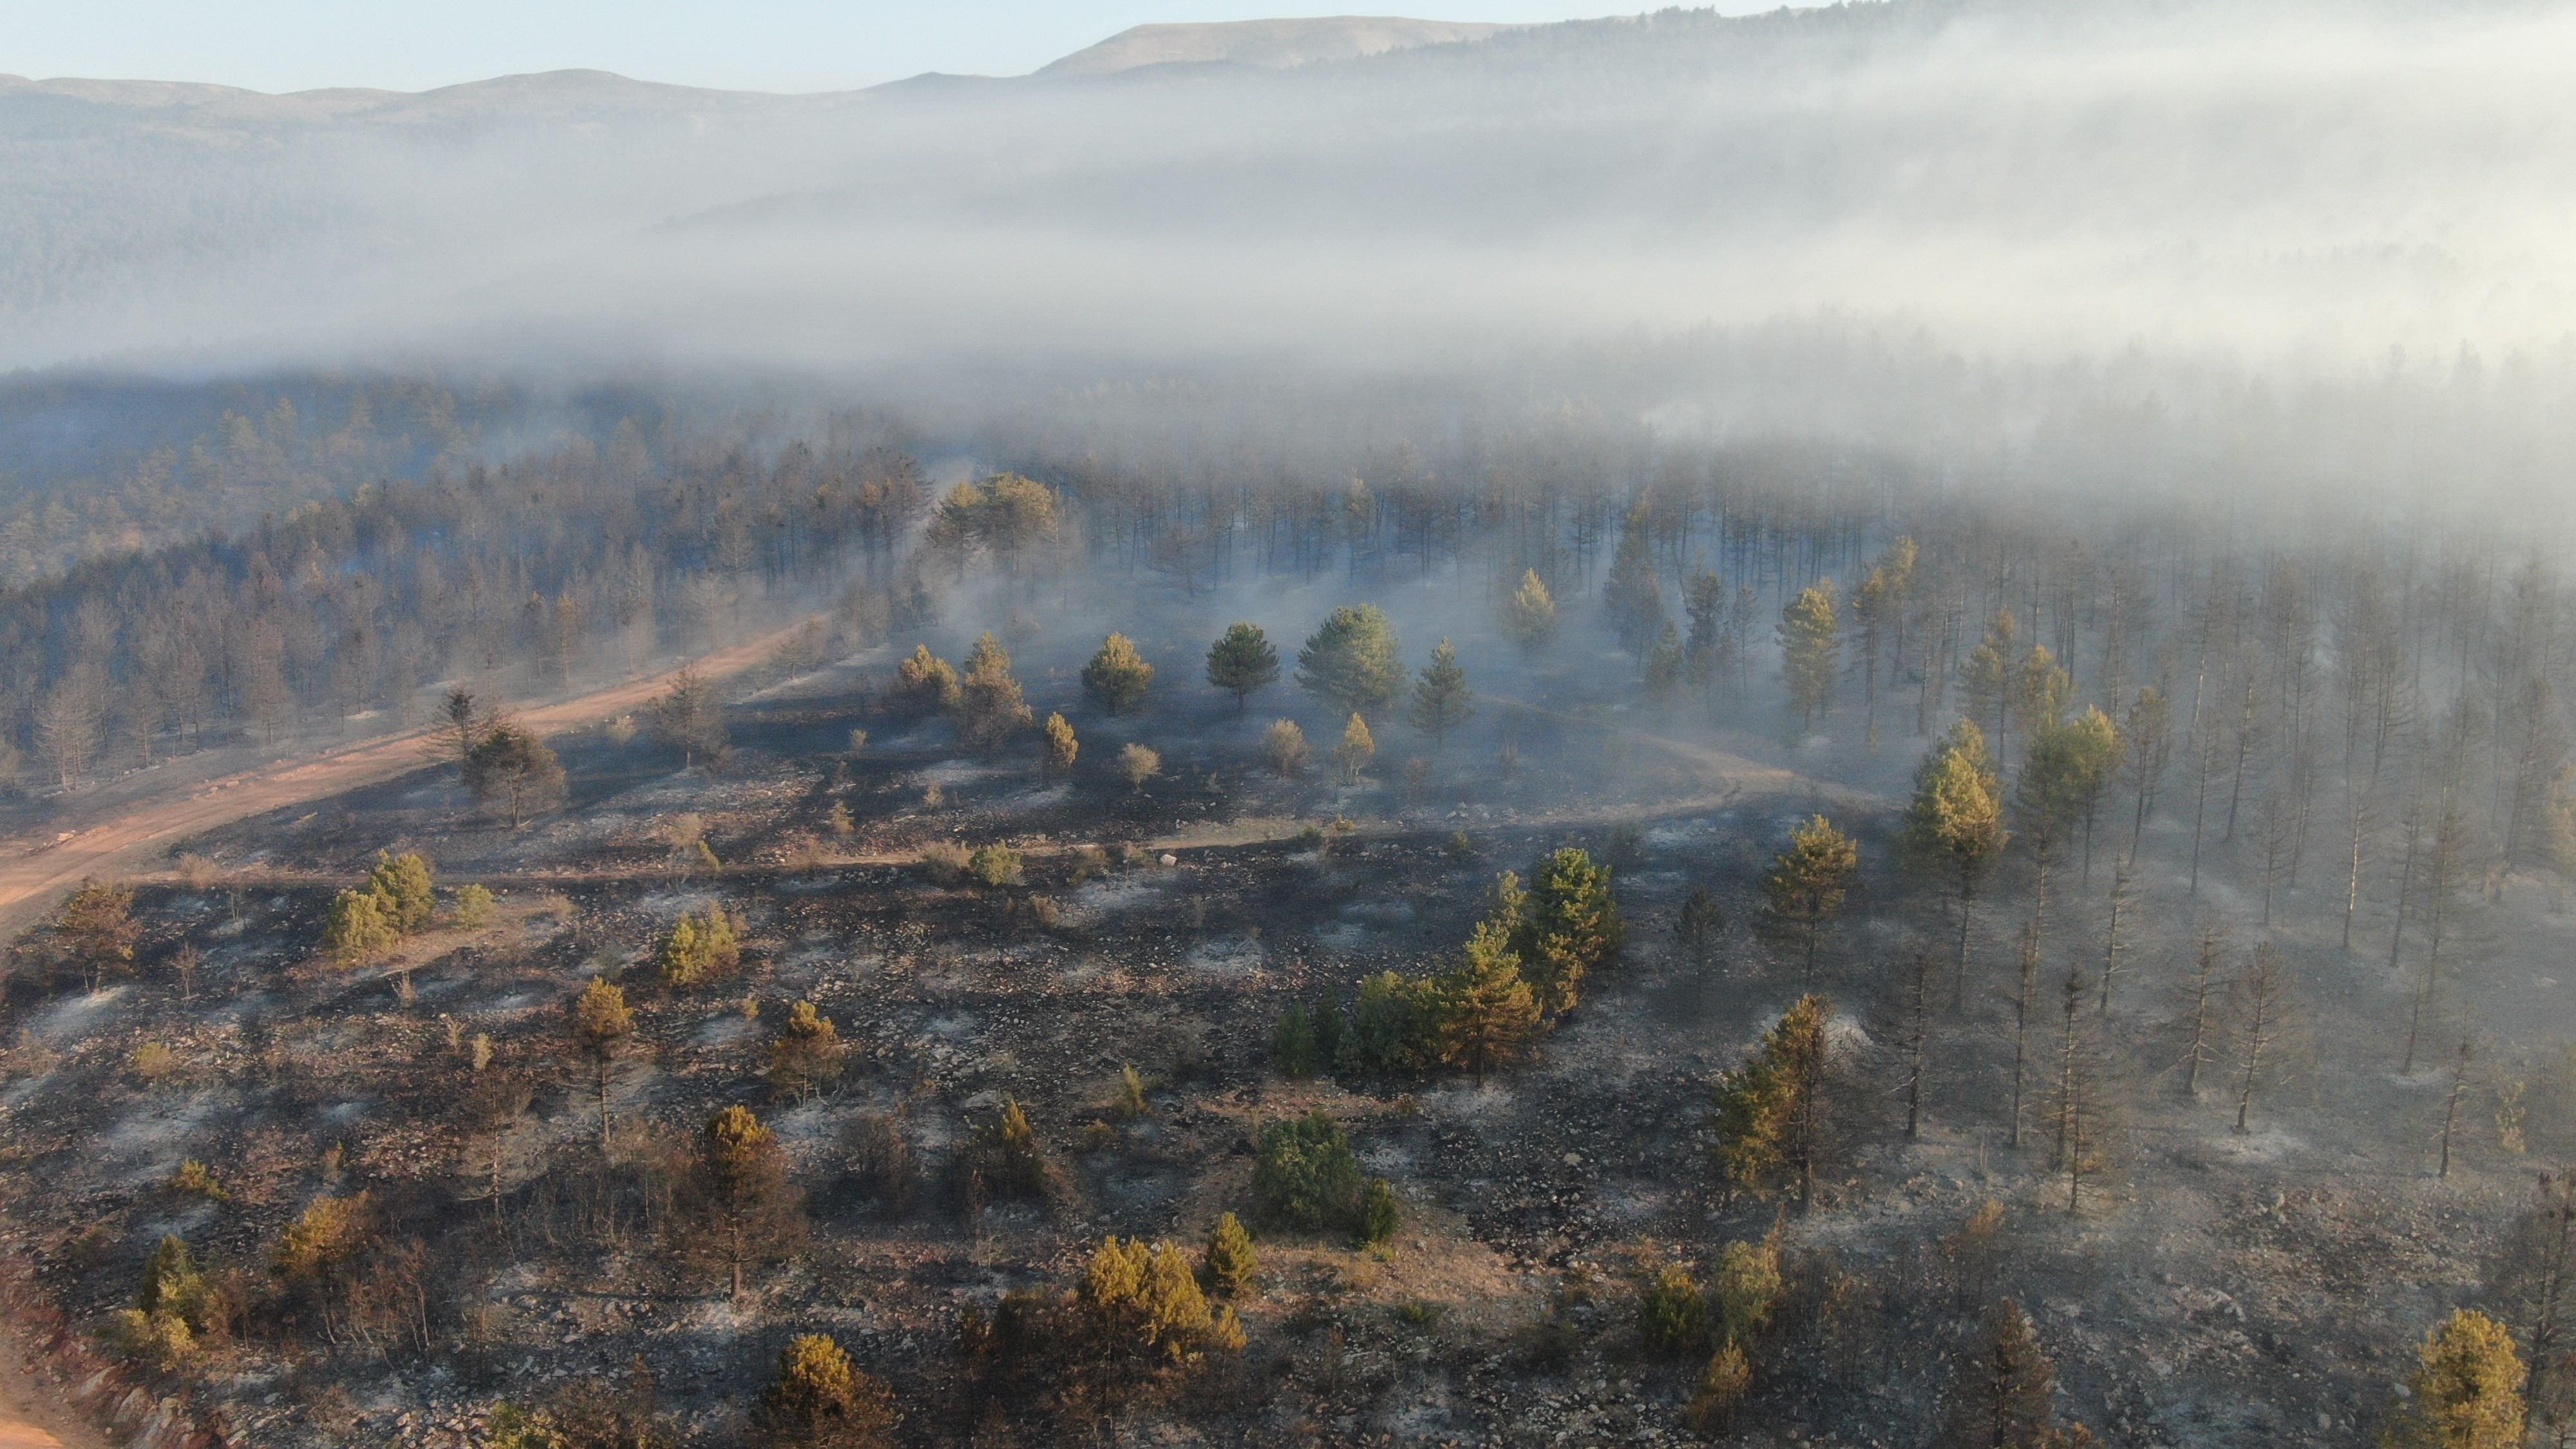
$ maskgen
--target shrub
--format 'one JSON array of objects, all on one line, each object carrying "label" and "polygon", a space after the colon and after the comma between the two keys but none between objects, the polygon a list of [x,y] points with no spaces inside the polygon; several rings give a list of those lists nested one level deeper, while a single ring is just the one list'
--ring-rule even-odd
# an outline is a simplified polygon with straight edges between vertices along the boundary
[{"label": "shrub", "polygon": [[1702,1290],[1684,1265],[1672,1264],[1664,1267],[1641,1293],[1639,1316],[1641,1336],[1650,1352],[1676,1357],[1703,1347],[1707,1333],[1707,1312]]},{"label": "shrub", "polygon": [[1281,1075],[1292,1080],[1302,1080],[1313,1076],[1316,1068],[1316,1046],[1314,1034],[1306,1010],[1302,1005],[1292,1003],[1280,1017],[1271,1038],[1270,1051],[1273,1063]]},{"label": "shrub", "polygon": [[79,971],[85,990],[96,992],[107,975],[130,971],[141,925],[132,918],[133,889],[128,885],[87,880],[58,909],[52,933],[65,958]]},{"label": "shrub", "polygon": [[1209,1235],[1202,1263],[1202,1271],[1210,1290],[1230,1296],[1249,1292],[1256,1286],[1259,1269],[1258,1257],[1249,1232],[1232,1212],[1223,1213]]},{"label": "shrub", "polygon": [[1386,1076],[1419,1071],[1428,1066],[1436,1053],[1437,1012],[1431,984],[1390,971],[1362,980],[1351,1015],[1348,1031],[1338,1043],[1340,1068],[1368,1075]]},{"label": "shrub", "polygon": [[1384,1178],[1372,1178],[1365,1184],[1359,1201],[1355,1234],[1360,1246],[1373,1246],[1392,1239],[1401,1225],[1401,1210],[1390,1183]]},{"label": "shrub", "polygon": [[466,884],[456,892],[451,920],[457,927],[470,929],[478,928],[490,922],[494,907],[494,897],[489,889],[479,884]]},{"label": "shrub", "polygon": [[1363,1182],[1345,1130],[1326,1113],[1318,1111],[1301,1118],[1269,1124],[1262,1129],[1252,1185],[1255,1213],[1262,1221],[1283,1228],[1310,1232],[1330,1230],[1355,1231],[1359,1225]]},{"label": "shrub", "polygon": [[1143,660],[1130,640],[1122,634],[1112,633],[1082,671],[1081,681],[1085,690],[1110,714],[1125,714],[1143,702],[1154,675],[1154,667]]},{"label": "shrub", "polygon": [[919,853],[918,860],[925,876],[934,883],[943,886],[953,885],[967,873],[972,863],[972,856],[963,843],[941,838],[925,845]]},{"label": "shrub", "polygon": [[1316,1069],[1320,1072],[1332,1071],[1338,1061],[1349,1034],[1345,1013],[1339,1003],[1328,995],[1318,1003],[1310,1014],[1314,1036]]},{"label": "shrub", "polygon": [[730,973],[739,965],[739,949],[734,920],[721,905],[710,905],[702,911],[684,914],[665,937],[656,953],[656,968],[664,984],[676,987],[696,986]]},{"label": "shrub", "polygon": [[1051,713],[1042,726],[1043,746],[1041,757],[1041,773],[1069,774],[1079,755],[1080,743],[1077,734],[1060,713]]},{"label": "shrub", "polygon": [[1021,878],[1021,857],[1017,851],[1005,845],[991,844],[976,849],[966,862],[966,870],[979,882],[989,887],[1001,887],[1018,883]]},{"label": "shrub", "polygon": [[888,706],[899,713],[918,715],[944,713],[955,707],[961,695],[954,667],[932,655],[925,644],[916,646],[914,654],[899,664],[887,697]]},{"label": "shrub", "polygon": [[1750,1347],[1769,1322],[1786,1291],[1776,1246],[1768,1242],[1758,1244],[1740,1241],[1727,1244],[1721,1253],[1713,1287],[1726,1340]]},{"label": "shrub", "polygon": [[1264,732],[1259,746],[1262,757],[1278,775],[1294,776],[1303,770],[1311,753],[1301,728],[1293,720],[1281,719],[1273,722]]},{"label": "shrub", "polygon": [[1363,717],[1356,712],[1348,717],[1341,740],[1332,751],[1331,760],[1346,785],[1356,785],[1374,757],[1376,750],[1372,736]]},{"label": "shrub", "polygon": [[1714,1437],[1726,1431],[1732,1424],[1737,1411],[1750,1387],[1752,1374],[1749,1361],[1740,1346],[1730,1341],[1713,1354],[1701,1377],[1686,1416],[1693,1431]]},{"label": "shrub", "polygon": [[1163,1357],[1177,1361],[1205,1351],[1217,1323],[1184,1254],[1173,1244],[1161,1241],[1149,1249],[1139,1239],[1122,1244],[1115,1236],[1105,1239],[1087,1268],[1078,1293],[1103,1347],[1114,1351],[1124,1346],[1160,1351]]},{"label": "shrub", "polygon": [[1129,781],[1131,788],[1140,792],[1144,784],[1161,774],[1161,762],[1159,753],[1151,748],[1131,742],[1122,747],[1119,757],[1119,769],[1121,776]]},{"label": "shrub", "polygon": [[112,1320],[111,1339],[119,1351],[166,1369],[177,1367],[193,1355],[205,1337],[220,1331],[225,1316],[221,1293],[198,1268],[184,1242],[175,1236],[164,1236],[147,1265],[135,1307],[117,1311]]},{"label": "shrub", "polygon": [[379,849],[368,879],[368,887],[380,896],[394,928],[401,934],[412,934],[429,927],[435,911],[434,875],[425,859],[415,852],[396,857]]},{"label": "shrub", "polygon": [[771,1049],[770,1082],[774,1093],[801,1100],[838,1083],[844,1068],[845,1051],[833,1022],[820,1014],[809,1000],[795,1002],[788,1020]]},{"label": "shrub", "polygon": [[1146,1097],[1144,1081],[1131,1064],[1122,1064],[1118,1096],[1112,1108],[1120,1116],[1131,1120],[1151,1114],[1152,1108]]},{"label": "shrub", "polygon": [[533,1410],[514,1403],[500,1402],[492,1406],[487,1423],[485,1443],[488,1449],[564,1449],[565,1439],[557,1429],[553,1414],[541,1409]]},{"label": "shrub", "polygon": [[834,1338],[821,1333],[796,1336],[781,1352],[776,1378],[759,1405],[761,1425],[769,1445],[817,1449],[871,1449],[892,1444],[897,1416],[891,1394],[882,1383],[856,1367]]},{"label": "shrub", "polygon": [[191,1158],[183,1161],[167,1180],[166,1185],[171,1191],[200,1197],[213,1202],[229,1201],[230,1195],[207,1165],[199,1160]]},{"label": "shrub", "polygon": [[363,1191],[352,1196],[316,1198],[285,1230],[273,1255],[272,1272],[290,1287],[319,1281],[345,1271],[367,1247],[376,1233],[372,1197]]},{"label": "shrub", "polygon": [[138,1309],[118,1309],[111,1318],[111,1344],[117,1352],[164,1369],[175,1369],[193,1355],[197,1346],[194,1333],[184,1321],[172,1315],[148,1315]]},{"label": "shrub", "polygon": [[138,1296],[138,1307],[147,1314],[177,1316],[195,1330],[213,1327],[217,1292],[196,1264],[184,1241],[175,1236],[164,1236],[147,1265]]},{"label": "shrub", "polygon": [[969,1177],[980,1176],[985,1190],[996,1197],[1032,1199],[1044,1197],[1047,1185],[1045,1160],[1032,1127],[1017,1101],[1006,1098],[995,1119],[977,1128],[958,1164]]},{"label": "shrub", "polygon": [[128,1066],[137,1078],[147,1084],[156,1085],[176,1072],[181,1064],[178,1055],[167,1046],[158,1042],[147,1041],[136,1048],[129,1057]]},{"label": "shrub", "polygon": [[360,958],[395,945],[400,934],[388,902],[373,888],[365,890],[343,890],[335,897],[327,915],[322,938],[325,948],[346,958]]}]

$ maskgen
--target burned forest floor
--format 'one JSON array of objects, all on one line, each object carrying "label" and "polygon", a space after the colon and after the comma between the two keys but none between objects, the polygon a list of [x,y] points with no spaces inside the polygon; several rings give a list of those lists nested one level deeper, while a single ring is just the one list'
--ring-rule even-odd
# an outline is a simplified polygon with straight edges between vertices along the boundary
[{"label": "burned forest floor", "polygon": [[[2428,1324],[2485,1292],[2486,1261],[2564,1118],[2562,988],[2546,968],[2566,930],[2547,891],[2518,877],[2473,908],[2474,953],[2438,998],[2439,1047],[2397,1070],[2414,971],[2385,965],[2389,904],[2363,895],[2371,948],[2342,949],[2339,881],[2286,892],[2270,929],[2299,981],[2297,1029],[2239,1132],[2224,1042],[2187,1092],[2178,1035],[2202,924],[2230,923],[2238,955],[2260,935],[2241,850],[2216,850],[2192,887],[2176,820],[2146,829],[2117,998],[2083,1007],[2104,1067],[2100,1148],[2072,1185],[2053,1162],[2041,1109],[2060,978],[2099,959],[2109,857],[2064,872],[2027,1028],[2026,1115],[2013,1122],[2014,935],[2030,911],[2017,866],[1993,883],[1957,984],[1947,897],[1900,868],[1893,837],[1915,740],[1868,763],[1562,697],[1496,702],[1441,750],[1401,729],[1357,784],[1266,769],[1254,746],[1272,712],[1193,697],[1126,718],[1076,714],[1084,751],[1069,777],[1042,778],[1025,747],[990,759],[960,749],[949,723],[884,715],[833,670],[732,704],[733,758],[713,771],[610,729],[559,738],[571,801],[514,829],[434,769],[194,837],[138,886],[136,968],[88,990],[51,972],[41,932],[21,942],[0,1025],[0,1200],[8,1241],[75,1321],[104,1333],[167,1235],[233,1285],[234,1319],[139,1374],[229,1444],[458,1446],[485,1443],[493,1407],[644,1374],[677,1443],[740,1443],[783,1345],[825,1331],[894,1391],[901,1443],[1924,1445],[1941,1425],[1959,1358],[1991,1300],[2019,1301],[2057,1365],[2063,1410],[2115,1445],[2355,1444],[2373,1430]],[[1117,1396],[1001,1415],[979,1407],[958,1350],[961,1318],[1019,1290],[1063,1291],[1106,1234],[1199,1245],[1220,1213],[1246,1213],[1259,1129],[1319,1109],[1346,1125],[1364,1170],[1394,1186],[1402,1226],[1383,1244],[1265,1231],[1240,1354]],[[1489,1073],[1283,1076],[1270,1051],[1281,1014],[1454,961],[1496,876],[1570,843],[1611,861],[1628,943],[1527,1061]],[[1807,1203],[1723,1192],[1710,1167],[1710,1088],[1806,989],[1834,1003],[1828,1159]],[[1670,1262],[1706,1277],[1726,1243],[1777,1245],[1786,1283],[1740,1412],[1704,1433],[1684,1421],[1705,1357],[1657,1357],[1639,1336],[1639,1287]],[[709,1114],[739,1103],[778,1134],[801,1205],[802,1238],[754,1255],[741,1292],[678,1228],[673,1183]],[[380,851],[421,853],[442,890],[486,886],[495,907],[354,963],[320,948],[325,913]],[[1861,842],[1862,881],[1808,974],[1799,949],[1764,930],[1760,874],[1800,819],[1823,811]],[[315,1200],[364,1193],[382,1241],[345,1282],[281,1287],[280,1243]],[[955,1168],[1008,1102],[1026,1112],[1046,1164],[1040,1191],[993,1199]],[[565,1039],[566,1004],[594,977],[625,986],[636,1031],[601,1092]],[[652,953],[677,920],[718,907],[740,921],[740,965],[701,986],[659,984]],[[1903,961],[1929,951],[1939,980],[1920,1135],[1902,1130]],[[772,1072],[772,1044],[798,1001],[831,1019],[849,1059],[829,1089],[789,1090]],[[1007,884],[943,877],[920,862],[937,841],[1020,852]],[[1673,922],[1694,887],[1713,891],[1726,923],[1710,950],[1684,949]],[[475,1083],[500,1073],[527,1085],[524,1111],[484,1112]],[[1135,786],[1116,767],[1124,742],[1157,748],[1161,774]],[[2452,1167],[2437,1178],[2434,1135],[2449,1119]]]}]

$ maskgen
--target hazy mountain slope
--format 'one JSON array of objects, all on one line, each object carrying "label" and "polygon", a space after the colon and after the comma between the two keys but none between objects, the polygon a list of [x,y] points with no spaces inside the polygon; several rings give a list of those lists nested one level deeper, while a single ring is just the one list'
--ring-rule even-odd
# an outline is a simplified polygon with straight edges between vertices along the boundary
[{"label": "hazy mountain slope", "polygon": [[1220,62],[1265,68],[1285,68],[1317,61],[1354,59],[1417,46],[1481,40],[1507,27],[1493,24],[1417,20],[1397,17],[1344,16],[1193,24],[1153,24],[1136,26],[1045,66],[1036,74],[1051,76],[1106,75],[1160,64]]},{"label": "hazy mountain slope", "polygon": [[792,98],[689,90],[582,71],[504,79],[414,96],[332,91],[294,97],[136,83],[0,82],[0,367],[88,358],[342,360],[385,353],[580,362],[723,358],[771,365],[1263,351],[1380,358],[1527,337],[1833,315],[1887,319],[2009,354],[2128,346],[2347,361],[2554,338],[2576,325],[2569,270],[2576,183],[2554,161],[2576,137],[2576,29],[2567,3],[2320,16],[2287,3],[2209,8],[2145,1],[1897,0],[1731,19],[1699,11],[1535,27],[1294,67],[1142,65],[1109,87],[1045,76]]}]

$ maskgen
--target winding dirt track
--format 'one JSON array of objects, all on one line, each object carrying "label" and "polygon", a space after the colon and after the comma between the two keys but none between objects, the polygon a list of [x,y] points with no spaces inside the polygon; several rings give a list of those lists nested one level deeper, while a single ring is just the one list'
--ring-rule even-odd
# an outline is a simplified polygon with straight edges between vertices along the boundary
[{"label": "winding dirt track", "polygon": [[[0,840],[0,936],[28,924],[83,878],[122,874],[177,840],[249,817],[392,779],[431,763],[427,732],[418,730],[296,760],[283,761],[219,779],[178,798],[142,804],[59,838]],[[1661,815],[1713,808],[1747,797],[1804,792],[1846,803],[1869,798],[1717,749],[1593,720],[1582,720],[1509,699],[1489,697],[1486,702],[1501,707],[1616,731],[1689,760],[1713,777],[1715,792],[1669,803]],[[0,1408],[0,1449],[66,1449],[66,1441],[38,1424],[49,1423],[82,1449],[101,1443],[18,1362],[13,1346],[0,1341]],[[521,722],[543,734],[557,733],[633,711],[663,690],[680,670],[676,668],[519,712]],[[1152,842],[1154,849],[1183,849],[1275,838],[1295,823],[1259,822],[1179,834]],[[791,628],[690,661],[709,678],[737,674],[766,658],[793,632]],[[866,856],[832,863],[899,863],[910,858]]]},{"label": "winding dirt track", "polygon": [[[0,840],[0,936],[29,924],[83,878],[121,874],[176,840],[262,813],[398,777],[430,763],[427,732],[417,730],[295,760],[277,762],[204,784],[183,797],[141,804],[67,835]],[[0,1449],[61,1449],[105,1444],[24,1365],[16,1344],[0,1340]],[[553,734],[636,710],[668,686],[678,667],[519,712],[519,721],[542,734]],[[766,658],[793,632],[790,628],[690,661],[700,674],[713,678],[739,673]]]},{"label": "winding dirt track", "polygon": [[[119,874],[173,841],[258,814],[395,778],[430,763],[427,732],[416,730],[296,760],[282,761],[212,781],[183,797],[142,804],[59,838],[47,837],[0,841],[0,931],[23,926],[84,878]],[[676,667],[587,694],[519,711],[519,721],[542,734],[553,734],[635,710],[663,690],[679,671]],[[701,675],[717,677],[740,672],[763,660],[793,632],[791,628],[690,661]]]}]

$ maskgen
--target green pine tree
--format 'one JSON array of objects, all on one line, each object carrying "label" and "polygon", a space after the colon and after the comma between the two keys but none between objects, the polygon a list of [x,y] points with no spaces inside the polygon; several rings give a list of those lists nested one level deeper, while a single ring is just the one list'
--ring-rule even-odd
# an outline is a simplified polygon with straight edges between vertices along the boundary
[{"label": "green pine tree", "polygon": [[1210,1290],[1228,1296],[1238,1296],[1252,1292],[1258,1282],[1259,1262],[1251,1235],[1233,1212],[1222,1214],[1209,1235],[1202,1263],[1203,1274]]},{"label": "green pine tree", "polygon": [[1535,569],[1526,570],[1524,578],[1505,606],[1504,630],[1525,654],[1533,655],[1544,649],[1554,638],[1557,620],[1556,603]]},{"label": "green pine tree", "polygon": [[427,929],[434,917],[436,904],[433,872],[423,856],[409,852],[397,858],[380,849],[369,877],[369,887],[383,897],[395,929],[404,935]]},{"label": "green pine tree", "polygon": [[1931,750],[1917,772],[1914,791],[1902,821],[1900,838],[1907,858],[1920,868],[1947,873],[1954,882],[1959,922],[1954,983],[1954,1007],[1963,994],[1976,888],[1986,869],[2000,856],[2010,837],[2004,827],[1999,781],[1987,763],[1984,738],[1974,723],[1963,719]]},{"label": "green pine tree", "polygon": [[1640,1294],[1639,1329],[1649,1351],[1659,1355],[1680,1356],[1700,1350],[1707,1341],[1707,1307],[1703,1290],[1684,1265],[1668,1263],[1651,1279]]},{"label": "green pine tree", "polygon": [[1080,678],[1085,691],[1107,712],[1114,715],[1129,713],[1144,702],[1154,676],[1154,667],[1143,659],[1132,642],[1123,634],[1111,633],[1083,670]]},{"label": "green pine tree", "polygon": [[1653,563],[1647,501],[1641,498],[1628,514],[1602,595],[1603,609],[1622,647],[1634,658],[1643,659],[1667,621],[1661,583]]},{"label": "green pine tree", "polygon": [[1751,1057],[1738,1067],[1721,1075],[1713,1093],[1717,1169],[1725,1189],[1767,1198],[1792,1185],[1802,1205],[1808,1201],[1821,1144],[1822,1085],[1828,1047],[1826,1028],[1830,1009],[1823,997],[1802,996],[1767,1033]]},{"label": "green pine tree", "polygon": [[918,716],[945,713],[955,709],[960,701],[961,691],[953,667],[932,655],[926,644],[917,644],[914,654],[898,664],[893,682],[887,693],[888,706],[899,712]]},{"label": "green pine tree", "polygon": [[1819,814],[1793,832],[1789,846],[1778,853],[1763,883],[1773,919],[1797,935],[1803,944],[1803,979],[1812,983],[1820,939],[1825,925],[1842,910],[1858,866],[1857,844]]},{"label": "green pine tree", "polygon": [[964,678],[959,690],[957,710],[959,738],[968,748],[989,755],[1032,726],[1034,717],[1013,674],[1010,657],[990,631],[981,634],[969,654]]},{"label": "green pine tree", "polygon": [[1830,706],[1834,682],[1839,670],[1839,629],[1835,583],[1828,578],[1801,591],[1785,608],[1777,632],[1790,708],[1798,717],[1800,735],[1812,731],[1817,720]]},{"label": "green pine tree", "polygon": [[325,948],[350,959],[360,958],[395,945],[400,935],[392,905],[379,891],[372,888],[339,891],[326,916],[322,940]]},{"label": "green pine tree", "polygon": [[1446,636],[1437,645],[1428,664],[1419,672],[1409,716],[1415,728],[1432,736],[1436,753],[1448,734],[1472,716],[1474,709],[1465,671]]},{"label": "green pine tree", "polygon": [[1513,928],[1510,943],[1544,1016],[1553,1021],[1579,1004],[1583,979],[1617,953],[1624,942],[1624,930],[1610,888],[1611,872],[1579,847],[1565,847],[1545,858],[1533,871],[1527,895],[1519,897],[1517,881],[1498,887],[1497,912],[1508,907]]},{"label": "green pine tree", "polygon": [[1402,679],[1397,639],[1382,610],[1372,604],[1338,607],[1308,640],[1298,657],[1297,683],[1320,702],[1342,713],[1373,715],[1388,707]]},{"label": "green pine tree", "polygon": [[1468,1067],[1479,1089],[1489,1068],[1517,1060],[1539,1025],[1539,1010],[1509,943],[1509,927],[1492,919],[1477,925],[1466,944],[1462,964],[1436,981],[1433,992],[1439,1059],[1448,1065]]},{"label": "green pine tree", "polygon": [[2519,1449],[2525,1442],[2524,1368],[2509,1331],[2493,1317],[2462,1308],[2427,1334],[2420,1351],[2420,1366],[2409,1382],[2409,1396],[2380,1438],[2382,1449]]},{"label": "green pine tree", "polygon": [[1235,622],[1211,646],[1207,657],[1206,678],[1211,685],[1236,697],[1239,715],[1246,709],[1249,696],[1279,678],[1280,666],[1277,652],[1260,627],[1248,622]]}]

